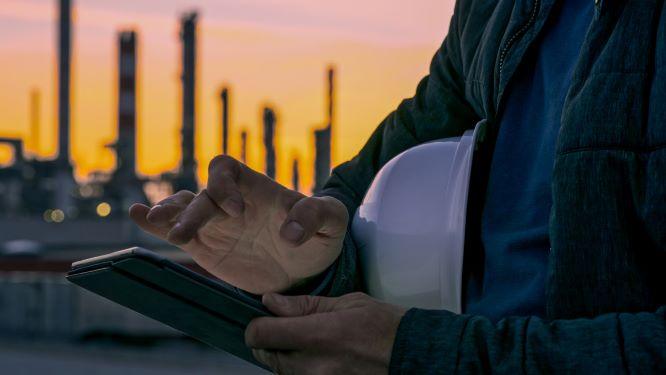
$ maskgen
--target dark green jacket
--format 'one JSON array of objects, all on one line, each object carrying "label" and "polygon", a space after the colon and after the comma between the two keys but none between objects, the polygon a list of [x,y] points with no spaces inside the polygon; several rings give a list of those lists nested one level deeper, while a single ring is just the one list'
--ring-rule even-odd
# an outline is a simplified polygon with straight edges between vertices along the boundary
[{"label": "dark green jacket", "polygon": [[[597,0],[594,18],[589,28],[564,106],[553,174],[553,206],[550,225],[551,250],[549,258],[547,288],[547,317],[509,317],[495,324],[480,316],[457,315],[446,311],[409,310],[400,325],[391,359],[392,373],[467,373],[471,372],[516,373],[584,372],[596,373],[666,373],[666,72],[666,8],[663,0]],[[458,0],[447,37],[431,63],[430,74],[420,82],[414,97],[405,101],[381,123],[358,155],[335,169],[322,194],[338,198],[354,213],[376,173],[391,158],[414,145],[440,138],[460,135],[481,120],[488,121],[490,136],[477,156],[473,184],[465,262],[473,262],[479,239],[473,235],[478,226],[487,167],[507,86],[556,2],[551,0]],[[338,295],[360,288],[356,248],[348,235],[329,294]]]}]

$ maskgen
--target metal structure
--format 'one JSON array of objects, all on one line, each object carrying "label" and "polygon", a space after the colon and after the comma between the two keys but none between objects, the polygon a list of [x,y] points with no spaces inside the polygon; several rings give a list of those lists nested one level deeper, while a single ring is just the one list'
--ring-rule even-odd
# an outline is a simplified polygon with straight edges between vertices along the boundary
[{"label": "metal structure", "polygon": [[0,144],[7,144],[13,149],[14,157],[14,162],[11,167],[0,170],[0,210],[3,214],[12,216],[21,213],[22,209],[21,205],[22,191],[22,182],[24,171],[23,142],[21,139],[11,138],[0,138]]},{"label": "metal structure", "polygon": [[71,0],[60,0],[59,6],[58,59],[58,130],[59,148],[58,161],[63,167],[70,168],[70,98],[71,68]]},{"label": "metal structure", "polygon": [[335,68],[329,67],[327,74],[327,120],[325,128],[315,130],[315,168],[314,175],[315,179],[314,183],[313,192],[319,192],[323,187],[330,174],[331,166],[332,132],[334,120],[334,104],[335,94],[334,90]]},{"label": "metal structure", "polygon": [[296,191],[300,191],[299,186],[300,188],[299,167],[299,163],[298,158],[294,158],[292,164],[292,189]]},{"label": "metal structure", "polygon": [[242,130],[241,135],[241,160],[243,163],[247,163],[247,139],[248,135],[246,130]]},{"label": "metal structure", "polygon": [[135,177],[136,173],[136,121],[137,63],[136,59],[137,53],[137,44],[135,31],[121,31],[118,36],[118,139],[116,144],[117,160],[117,165],[116,174],[129,177]]},{"label": "metal structure", "polygon": [[53,206],[68,212],[76,209],[74,201],[74,192],[76,185],[73,175],[73,168],[71,162],[70,131],[70,95],[71,73],[71,41],[72,7],[71,0],[60,0],[59,6],[58,59],[58,128],[59,150],[57,160],[57,170],[55,174],[56,188]]},{"label": "metal structure", "polygon": [[275,139],[276,116],[274,112],[271,108],[265,107],[263,113],[263,137],[265,152],[265,173],[269,178],[275,179],[276,171],[276,162]]},{"label": "metal structure", "polygon": [[195,143],[195,133],[196,119],[195,115],[196,91],[196,46],[197,12],[191,12],[183,15],[181,19],[181,30],[180,35],[182,43],[182,72],[181,76],[182,90],[182,114],[181,143],[182,157],[179,175],[174,182],[174,189],[196,191],[198,187],[196,176]]},{"label": "metal structure", "polygon": [[103,187],[103,199],[112,206],[111,213],[115,216],[124,216],[132,204],[137,202],[146,203],[147,199],[143,189],[143,182],[136,176],[136,134],[137,112],[136,108],[137,96],[137,35],[134,30],[122,31],[118,34],[118,97],[117,101],[118,109],[118,135],[117,142],[108,146],[115,149],[116,154],[117,166],[110,179]]},{"label": "metal structure", "polygon": [[227,87],[223,87],[220,93],[221,105],[221,120],[222,142],[222,153],[226,155],[228,152],[229,126],[229,91]]},{"label": "metal structure", "polygon": [[30,93],[30,133],[29,137],[32,151],[34,158],[36,158],[40,147],[40,93],[38,89],[33,89]]}]

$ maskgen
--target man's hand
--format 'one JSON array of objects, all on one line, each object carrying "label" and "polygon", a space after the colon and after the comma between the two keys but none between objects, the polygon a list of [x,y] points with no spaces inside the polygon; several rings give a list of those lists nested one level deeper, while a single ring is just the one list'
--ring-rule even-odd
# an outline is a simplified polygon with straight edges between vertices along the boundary
[{"label": "man's hand", "polygon": [[277,317],[264,317],[253,320],[245,331],[246,344],[253,349],[253,353],[257,359],[279,374],[364,374],[387,373],[393,344],[399,323],[405,312],[404,308],[380,302],[362,293],[354,293],[337,298],[305,296],[283,296],[275,294],[264,295],[263,302]]},{"label": "man's hand", "polygon": [[336,199],[328,197],[307,197],[300,193],[288,189],[262,174],[227,156],[218,156],[209,163],[209,177],[207,188],[196,195],[188,191],[180,191],[150,208],[144,205],[136,204],[130,208],[130,217],[146,232],[177,245],[192,256],[197,263],[212,274],[242,289],[259,294],[272,291],[282,291],[320,273],[333,263],[339,254],[347,227],[348,215],[345,206]]}]

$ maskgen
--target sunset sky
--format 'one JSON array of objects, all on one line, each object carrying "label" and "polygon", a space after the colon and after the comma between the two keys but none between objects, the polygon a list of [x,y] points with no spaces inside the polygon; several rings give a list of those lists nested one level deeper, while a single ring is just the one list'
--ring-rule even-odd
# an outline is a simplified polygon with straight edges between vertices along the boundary
[{"label": "sunset sky", "polygon": [[[116,137],[116,76],[117,32],[128,27],[137,30],[139,39],[138,166],[140,174],[151,175],[176,168],[179,162],[180,96],[180,43],[178,37],[180,13],[195,9],[200,12],[198,51],[197,155],[201,176],[204,180],[207,161],[221,151],[218,92],[223,83],[231,87],[231,155],[239,156],[241,127],[249,131],[249,165],[263,171],[260,109],[265,104],[273,105],[278,115],[278,180],[286,184],[290,181],[291,159],[297,155],[301,163],[301,189],[309,191],[312,182],[313,142],[312,130],[323,125],[325,118],[325,69],[330,63],[337,67],[337,122],[334,131],[334,164],[353,156],[380,121],[406,97],[412,96],[420,78],[426,74],[430,59],[446,34],[454,0],[338,0],[334,1],[306,0],[74,0],[73,46],[72,135],[73,158],[79,179],[96,170],[109,171],[115,164],[114,154],[103,147]],[[56,130],[56,0],[0,0],[0,136],[20,136],[28,141],[28,152],[51,158],[57,153]],[[35,150],[30,142],[28,101],[31,88],[39,89],[42,98],[40,146]],[[9,149],[3,146],[0,150],[0,164],[12,158]]]}]

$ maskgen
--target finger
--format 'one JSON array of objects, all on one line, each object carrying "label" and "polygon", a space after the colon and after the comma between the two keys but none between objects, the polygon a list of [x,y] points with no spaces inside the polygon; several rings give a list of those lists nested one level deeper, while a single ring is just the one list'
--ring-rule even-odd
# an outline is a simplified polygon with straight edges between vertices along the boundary
[{"label": "finger", "polygon": [[277,351],[260,349],[252,349],[252,353],[256,360],[265,365],[269,368],[276,374],[281,374],[286,371],[280,365],[280,358],[278,357],[279,353]]},{"label": "finger", "polygon": [[334,237],[344,234],[347,228],[348,214],[344,204],[332,197],[307,197],[296,202],[290,210],[285,220],[280,229],[280,233],[281,237],[293,246],[298,246],[310,239],[313,236],[317,234]]},{"label": "finger", "polygon": [[137,204],[131,205],[129,212],[130,217],[141,229],[150,234],[163,239],[167,237],[168,228],[153,224],[149,222],[146,218],[150,208],[142,204]]},{"label": "finger", "polygon": [[253,356],[259,361],[271,369],[274,373],[282,375],[289,374],[319,374],[340,373],[336,365],[330,366],[332,358],[318,353],[314,353],[303,351],[282,351],[259,349],[252,349]]},{"label": "finger", "polygon": [[237,180],[241,171],[242,166],[239,162],[231,157],[224,155],[218,155],[209,163],[209,177],[207,185],[208,194],[219,207],[232,217],[238,217],[244,210],[244,202],[240,191],[237,184]]},{"label": "finger", "polygon": [[171,222],[179,213],[183,211],[196,195],[189,191],[183,190],[159,202],[151,208],[146,217],[148,222],[156,224],[165,224]]},{"label": "finger", "polygon": [[199,229],[209,221],[214,216],[223,213],[213,202],[204,189],[195,197],[180,215],[177,221],[168,233],[168,240],[176,245],[185,244],[191,241],[194,237]]},{"label": "finger", "polygon": [[326,312],[334,311],[339,298],[324,297],[307,295],[295,296],[286,296],[274,293],[267,293],[262,298],[262,303],[272,312],[278,316],[283,317],[294,317]]},{"label": "finger", "polygon": [[300,317],[262,317],[252,320],[246,329],[245,334],[245,342],[248,347],[260,349],[289,350],[301,350],[315,348],[325,347],[337,339],[335,329],[336,323],[330,318],[329,314],[314,314]]}]

